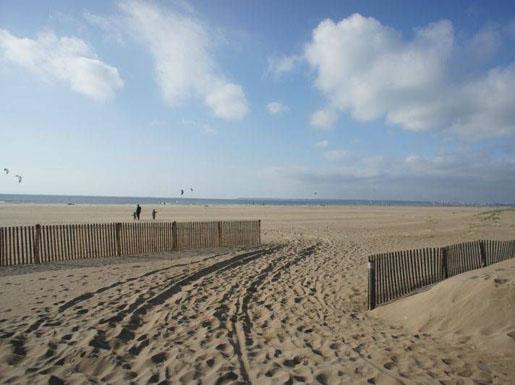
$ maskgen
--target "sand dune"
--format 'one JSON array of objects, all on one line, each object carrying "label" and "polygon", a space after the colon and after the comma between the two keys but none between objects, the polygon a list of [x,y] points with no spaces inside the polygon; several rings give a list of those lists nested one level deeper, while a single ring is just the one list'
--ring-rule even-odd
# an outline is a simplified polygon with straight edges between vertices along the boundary
[{"label": "sand dune", "polygon": [[472,271],[453,277],[438,284],[429,290],[378,308],[371,312],[376,317],[387,320],[394,324],[401,324],[415,332],[430,332],[457,343],[466,342],[486,351],[495,351],[506,355],[506,362],[515,363],[515,260],[512,259],[477,270]]},{"label": "sand dune", "polygon": [[[453,340],[434,330],[414,331],[402,322],[390,322],[370,316],[366,309],[366,255],[380,250],[450,243],[470,237],[508,237],[515,223],[515,217],[508,213],[495,223],[484,223],[477,215],[478,209],[461,209],[373,208],[368,209],[294,208],[264,208],[247,213],[240,207],[238,216],[263,216],[265,246],[255,250],[229,250],[196,256],[162,255],[154,259],[134,258],[125,263],[103,263],[87,266],[38,267],[37,271],[16,275],[0,273],[0,383],[19,384],[31,383],[196,384],[513,384],[514,369],[505,365],[504,356],[488,345],[479,351],[472,340]],[[190,220],[202,216],[200,208],[193,208]],[[503,277],[500,270],[491,276],[491,282]],[[457,309],[447,303],[442,315]],[[236,216],[237,212],[230,209],[228,216]],[[472,327],[462,324],[463,333]]]}]

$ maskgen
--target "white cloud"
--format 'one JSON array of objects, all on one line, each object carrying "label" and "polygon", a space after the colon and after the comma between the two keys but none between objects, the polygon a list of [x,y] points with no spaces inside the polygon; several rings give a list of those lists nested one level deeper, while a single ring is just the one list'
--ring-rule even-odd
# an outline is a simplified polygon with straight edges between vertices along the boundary
[{"label": "white cloud", "polygon": [[323,149],[328,147],[329,146],[329,142],[327,140],[323,140],[321,141],[316,143],[315,146],[316,148]]},{"label": "white cloud", "polygon": [[413,200],[443,200],[459,202],[514,202],[515,186],[515,159],[512,153],[504,157],[495,157],[468,149],[455,153],[445,153],[432,156],[411,155],[404,158],[389,158],[382,156],[361,156],[349,153],[342,159],[331,167],[327,166],[320,170],[299,166],[269,167],[261,176],[274,181],[279,179],[284,187],[290,186],[292,192],[301,191],[317,191],[329,197],[338,198]]},{"label": "white cloud", "polygon": [[223,119],[230,120],[240,120],[244,118],[248,111],[247,103],[245,95],[240,85],[221,81],[214,81],[212,87],[205,96],[205,102],[212,110],[215,115]]},{"label": "white cloud", "polygon": [[345,159],[349,157],[349,153],[345,151],[341,150],[329,150],[324,153],[324,157],[328,160],[333,161],[339,161]]},{"label": "white cloud", "polygon": [[135,1],[119,3],[126,18],[126,23],[135,38],[140,39],[154,56],[156,77],[164,98],[170,105],[175,106],[189,99],[200,97],[217,117],[228,120],[242,120],[248,112],[248,106],[245,94],[241,86],[227,80],[218,71],[214,55],[212,51],[210,35],[206,28],[199,20],[175,10],[162,8],[150,3]]},{"label": "white cloud", "polygon": [[109,65],[100,60],[90,46],[84,41],[75,37],[58,37],[52,32],[39,34],[36,39],[16,37],[6,30],[0,29],[0,58],[20,66],[46,81],[55,81],[66,85],[74,91],[98,101],[107,101],[113,97],[117,89],[121,88],[124,83],[115,67]]},{"label": "white cloud", "polygon": [[286,106],[279,102],[271,102],[267,104],[267,109],[269,113],[269,114],[274,115],[289,111],[289,108]]},{"label": "white cloud", "polygon": [[[499,36],[495,29],[483,30],[462,44],[458,43],[450,21],[441,21],[416,30],[412,39],[406,40],[395,30],[383,25],[375,19],[355,14],[336,23],[328,19],[320,23],[313,31],[312,39],[305,49],[305,57],[310,66],[316,70],[315,85],[325,96],[332,107],[344,112],[348,112],[358,121],[368,121],[383,118],[388,122],[410,131],[445,130],[468,137],[493,136],[515,134],[515,91],[515,64],[481,73],[480,67],[469,68],[475,63],[479,66],[498,50]],[[323,113],[317,111],[311,119],[315,123],[325,122]]]},{"label": "white cloud", "polygon": [[329,128],[333,126],[337,120],[338,116],[336,112],[332,109],[322,109],[314,112],[311,117],[310,121],[312,125],[317,127],[321,129],[325,129]]},{"label": "white cloud", "polygon": [[86,22],[90,25],[103,31],[106,37],[113,40],[119,44],[124,44],[124,39],[122,31],[123,29],[120,24],[120,20],[114,16],[104,16],[93,14],[87,11],[84,11],[82,16]]},{"label": "white cloud", "polygon": [[268,66],[267,73],[268,73],[277,78],[285,74],[293,71],[297,65],[303,61],[302,55],[290,55],[292,56],[269,57],[268,60]]}]

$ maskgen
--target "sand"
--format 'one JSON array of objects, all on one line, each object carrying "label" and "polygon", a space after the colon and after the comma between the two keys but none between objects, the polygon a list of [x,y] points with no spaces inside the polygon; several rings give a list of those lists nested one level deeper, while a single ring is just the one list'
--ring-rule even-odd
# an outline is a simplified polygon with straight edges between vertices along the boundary
[{"label": "sand", "polygon": [[[129,259],[123,263],[110,260],[78,266],[74,263],[23,268],[16,271],[0,268],[0,383],[227,384],[247,383],[258,384],[514,384],[515,369],[506,362],[511,356],[515,361],[515,339],[477,345],[478,325],[460,324],[457,329],[437,327],[420,330],[424,322],[411,324],[404,319],[386,319],[374,313],[432,293],[427,291],[369,313],[366,309],[366,258],[369,253],[425,246],[439,246],[466,240],[515,238],[515,212],[473,208],[370,207],[168,206],[159,208],[158,218],[162,220],[191,220],[261,218],[264,246],[257,250],[222,250],[184,255],[168,254]],[[0,226],[18,224],[124,221],[130,219],[131,206],[84,206],[0,205]],[[475,271],[474,275],[490,274],[491,280],[504,279],[513,294],[513,268],[494,272]],[[500,317],[490,332],[480,336],[486,340],[509,332],[509,322]],[[459,311],[461,319],[466,319],[463,308],[444,301],[437,317]],[[502,288],[477,290],[478,302],[486,301]],[[483,320],[498,317],[486,306],[487,316],[473,318]],[[460,292],[452,283],[459,278],[446,282],[453,291]],[[459,329],[461,338],[448,338]],[[471,281],[486,284],[479,278]],[[421,306],[417,313],[428,310]]]},{"label": "sand", "polygon": [[506,355],[506,363],[515,363],[515,259],[511,259],[474,271],[470,271],[441,282],[424,292],[401,299],[385,306],[379,307],[370,313],[375,317],[386,320],[395,325],[401,324],[415,333],[428,332],[456,343],[467,343],[487,352],[493,351]]}]

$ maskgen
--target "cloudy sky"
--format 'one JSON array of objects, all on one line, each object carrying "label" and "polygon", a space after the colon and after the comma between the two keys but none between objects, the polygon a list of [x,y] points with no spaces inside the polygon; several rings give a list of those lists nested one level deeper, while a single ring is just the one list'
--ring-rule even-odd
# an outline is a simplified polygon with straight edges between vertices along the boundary
[{"label": "cloudy sky", "polygon": [[[515,8],[512,1],[317,1],[151,1],[1,1],[0,11],[0,168],[8,167],[12,172],[0,176],[0,193],[72,194],[134,196],[176,196],[181,187],[195,187],[191,197],[227,198],[246,197],[312,198],[316,190],[318,198],[438,200],[477,202],[515,202]],[[12,174],[24,176],[20,185]]]}]

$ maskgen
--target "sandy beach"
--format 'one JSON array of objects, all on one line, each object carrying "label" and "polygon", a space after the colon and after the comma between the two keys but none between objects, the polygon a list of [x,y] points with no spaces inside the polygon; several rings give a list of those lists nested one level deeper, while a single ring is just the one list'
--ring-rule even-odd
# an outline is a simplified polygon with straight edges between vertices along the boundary
[{"label": "sandy beach", "polygon": [[[115,258],[0,269],[0,384],[79,384],[94,383],[129,384],[515,384],[515,296],[515,260],[511,260],[449,279],[429,289],[373,311],[367,311],[367,255],[378,252],[444,245],[476,239],[515,240],[515,211],[486,208],[444,207],[306,206],[158,206],[158,221],[262,219],[262,247],[248,250],[231,249],[149,255],[121,260]],[[63,223],[93,223],[131,221],[132,206],[76,205],[0,205],[0,226]],[[152,207],[143,206],[143,220],[149,220]],[[476,313],[467,310],[475,304],[483,304]]]}]

